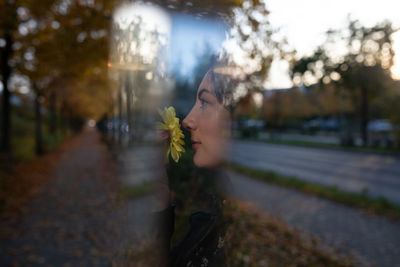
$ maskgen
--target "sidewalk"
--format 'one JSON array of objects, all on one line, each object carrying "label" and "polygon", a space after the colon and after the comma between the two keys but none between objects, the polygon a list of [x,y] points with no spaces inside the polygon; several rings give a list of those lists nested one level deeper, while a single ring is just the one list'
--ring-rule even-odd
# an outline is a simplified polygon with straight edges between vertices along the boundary
[{"label": "sidewalk", "polygon": [[379,266],[400,266],[400,224],[341,205],[325,200],[289,189],[257,181],[239,174],[229,171],[228,174],[232,182],[232,189],[231,194],[234,196],[254,204],[261,211],[281,219],[291,226],[295,227],[306,234],[317,237],[327,247],[332,246],[349,250],[360,266],[364,266],[368,264]]},{"label": "sidewalk", "polygon": [[134,212],[129,213],[125,212],[131,209],[131,204],[127,205],[118,200],[118,192],[119,184],[111,155],[101,140],[99,135],[94,128],[86,130],[70,142],[67,147],[63,147],[61,158],[57,162],[55,169],[51,172],[48,181],[40,186],[40,193],[25,206],[23,212],[16,214],[2,223],[3,228],[0,243],[0,266],[101,266],[109,266],[119,259],[118,256],[126,250],[138,244],[139,239],[133,229],[132,224],[139,223]]}]

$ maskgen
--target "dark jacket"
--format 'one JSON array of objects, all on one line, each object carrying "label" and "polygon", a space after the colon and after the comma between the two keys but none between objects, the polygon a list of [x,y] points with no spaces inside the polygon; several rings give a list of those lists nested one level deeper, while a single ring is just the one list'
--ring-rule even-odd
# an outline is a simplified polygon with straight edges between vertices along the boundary
[{"label": "dark jacket", "polygon": [[189,229],[182,240],[175,245],[171,250],[170,248],[171,238],[174,232],[174,228],[175,218],[174,214],[175,205],[171,204],[167,209],[160,213],[163,239],[163,244],[166,249],[164,253],[168,259],[168,266],[179,267],[225,266],[225,257],[224,238],[228,223],[222,213],[226,197],[226,192],[231,187],[231,183],[229,179],[224,173],[212,171],[202,175],[199,180],[201,184],[196,183],[197,192],[187,196],[189,201],[193,201],[197,203],[198,209],[189,216]]},{"label": "dark jacket", "polygon": [[[225,261],[224,240],[226,225],[222,217],[222,213],[220,208],[207,211],[196,211],[191,214],[189,220],[190,227],[184,238],[170,251],[168,259],[169,263],[169,266],[174,267],[221,266],[225,266]],[[170,205],[167,209],[160,213],[165,228],[163,229],[165,246],[169,249],[170,241],[174,231],[174,205]]]}]

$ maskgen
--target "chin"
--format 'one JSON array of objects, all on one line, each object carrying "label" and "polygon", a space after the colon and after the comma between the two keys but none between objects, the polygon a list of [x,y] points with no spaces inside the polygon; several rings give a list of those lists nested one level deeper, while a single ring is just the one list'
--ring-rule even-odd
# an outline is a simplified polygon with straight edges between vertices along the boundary
[{"label": "chin", "polygon": [[200,155],[197,154],[197,152],[194,156],[193,161],[195,166],[200,168],[204,168],[211,169],[215,168],[221,165],[222,161],[220,160],[213,159],[212,157],[208,157]]}]

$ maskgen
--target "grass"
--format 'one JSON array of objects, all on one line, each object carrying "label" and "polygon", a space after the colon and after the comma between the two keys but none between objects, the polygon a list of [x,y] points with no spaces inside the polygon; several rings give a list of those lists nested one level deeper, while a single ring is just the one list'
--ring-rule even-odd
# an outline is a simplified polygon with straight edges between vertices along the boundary
[{"label": "grass", "polygon": [[[12,159],[14,163],[26,162],[35,158],[35,116],[32,108],[25,106],[13,106],[12,119],[11,137],[12,153]],[[43,114],[42,132],[43,144],[43,149],[45,153],[53,151],[57,147],[70,136],[74,133],[70,129],[66,129],[64,132],[59,129],[56,135],[49,132],[49,121],[50,119],[48,114]]]},{"label": "grass", "polygon": [[270,171],[263,171],[250,168],[234,163],[229,163],[228,166],[233,170],[257,179],[266,182],[295,189],[302,192],[320,197],[356,208],[400,222],[400,206],[390,202],[387,199],[383,198],[374,199],[367,196],[366,192],[359,194],[342,191],[333,186],[325,186],[307,182],[298,179],[294,177],[282,176]]},{"label": "grass", "polygon": [[122,188],[122,196],[129,200],[133,199],[150,194],[151,193],[155,190],[155,182],[151,181],[143,181],[142,183],[137,185],[131,186],[126,186]]}]

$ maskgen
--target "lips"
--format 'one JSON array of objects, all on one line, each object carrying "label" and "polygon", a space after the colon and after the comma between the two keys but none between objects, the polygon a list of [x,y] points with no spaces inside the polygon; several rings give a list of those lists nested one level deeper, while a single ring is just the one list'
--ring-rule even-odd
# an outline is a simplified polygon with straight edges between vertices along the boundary
[{"label": "lips", "polygon": [[192,149],[197,150],[201,143],[202,142],[191,140],[192,145]]}]

